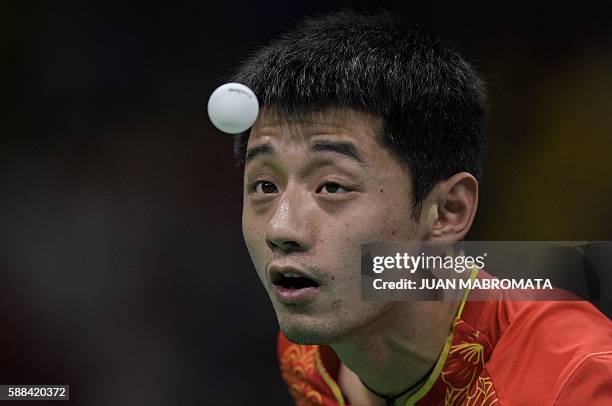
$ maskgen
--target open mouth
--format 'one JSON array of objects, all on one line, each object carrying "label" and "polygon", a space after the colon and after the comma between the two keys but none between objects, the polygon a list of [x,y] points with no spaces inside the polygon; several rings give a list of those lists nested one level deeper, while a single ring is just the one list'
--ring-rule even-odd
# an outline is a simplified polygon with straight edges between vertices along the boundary
[{"label": "open mouth", "polygon": [[294,272],[285,272],[283,273],[276,273],[272,275],[272,283],[277,286],[287,289],[297,290],[312,287],[316,288],[320,285],[315,281],[307,277]]}]

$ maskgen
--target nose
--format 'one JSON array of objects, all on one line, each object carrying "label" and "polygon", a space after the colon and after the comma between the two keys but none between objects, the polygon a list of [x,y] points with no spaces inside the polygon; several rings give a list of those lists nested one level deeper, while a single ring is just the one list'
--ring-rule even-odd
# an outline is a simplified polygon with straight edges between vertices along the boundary
[{"label": "nose", "polygon": [[297,188],[290,188],[288,187],[279,198],[276,203],[273,214],[266,227],[265,234],[265,240],[268,247],[273,251],[284,254],[295,252],[301,252],[306,251],[312,246],[313,230],[313,224],[308,222],[310,208],[308,199],[305,193],[301,193]]}]

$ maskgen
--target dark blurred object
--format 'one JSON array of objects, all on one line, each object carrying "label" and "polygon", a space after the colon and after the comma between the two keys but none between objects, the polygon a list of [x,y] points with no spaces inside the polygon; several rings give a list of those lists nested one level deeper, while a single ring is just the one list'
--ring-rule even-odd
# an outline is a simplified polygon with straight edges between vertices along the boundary
[{"label": "dark blurred object", "polygon": [[600,300],[602,294],[601,290],[606,289],[612,285],[612,256],[610,252],[610,243],[602,242],[590,242],[585,249],[584,266],[587,279],[590,283],[591,288],[594,292],[599,293],[599,297],[594,297],[594,304],[605,314],[612,319],[612,301],[606,300]]}]

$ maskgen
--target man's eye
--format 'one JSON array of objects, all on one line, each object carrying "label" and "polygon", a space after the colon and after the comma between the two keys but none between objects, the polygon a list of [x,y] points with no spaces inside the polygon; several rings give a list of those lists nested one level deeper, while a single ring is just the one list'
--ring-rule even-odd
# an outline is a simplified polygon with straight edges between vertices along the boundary
[{"label": "man's eye", "polygon": [[277,187],[272,182],[266,181],[257,181],[252,185],[251,190],[255,193],[265,193],[263,194],[275,193],[278,191]]},{"label": "man's eye", "polygon": [[334,182],[327,182],[321,186],[317,192],[319,193],[328,194],[334,194],[345,193],[349,192],[349,190],[338,184]]}]

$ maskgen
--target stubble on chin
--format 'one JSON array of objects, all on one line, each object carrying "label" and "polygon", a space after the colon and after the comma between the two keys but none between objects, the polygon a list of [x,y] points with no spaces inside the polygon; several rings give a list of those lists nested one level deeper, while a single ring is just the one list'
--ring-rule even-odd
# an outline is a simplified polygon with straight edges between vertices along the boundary
[{"label": "stubble on chin", "polygon": [[282,314],[277,313],[277,317],[280,329],[287,339],[297,344],[308,345],[332,345],[347,341],[351,341],[352,337],[363,335],[373,328],[378,328],[388,312],[392,311],[393,304],[389,303],[379,308],[374,312],[364,317],[364,313],[356,310],[348,310],[341,306],[335,309],[334,315],[327,320],[318,320],[312,316],[289,314],[286,313]]}]

